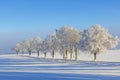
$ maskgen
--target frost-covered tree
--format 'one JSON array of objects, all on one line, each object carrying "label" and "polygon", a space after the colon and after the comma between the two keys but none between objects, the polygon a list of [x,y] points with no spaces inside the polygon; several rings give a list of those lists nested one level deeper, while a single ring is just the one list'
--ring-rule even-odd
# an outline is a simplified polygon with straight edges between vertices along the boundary
[{"label": "frost-covered tree", "polygon": [[77,56],[78,52],[77,54],[77,49],[76,45],[79,43],[81,36],[80,31],[76,29],[71,28],[69,31],[69,38],[70,48],[69,49],[71,54],[70,57],[72,59],[73,50],[75,53],[75,58],[77,61],[78,54]]},{"label": "frost-covered tree", "polygon": [[28,39],[24,41],[25,46],[27,51],[28,51],[28,52],[31,57],[32,51],[34,48],[33,39]]},{"label": "frost-covered tree", "polygon": [[[78,42],[80,41],[80,31],[75,29],[71,27],[63,27],[58,30],[56,32],[57,37],[60,41],[60,43],[61,49],[63,53],[63,57],[67,59],[68,57],[68,52],[71,53],[71,57],[72,59],[73,50]],[[64,52],[65,52],[65,53],[64,54]]]},{"label": "frost-covered tree", "polygon": [[14,51],[15,49],[17,56],[20,51],[20,46],[22,46],[18,43],[12,48]]},{"label": "frost-covered tree", "polygon": [[44,40],[42,43],[42,51],[44,54],[45,59],[47,55],[47,53],[51,51],[51,48],[52,44],[50,39],[50,35],[48,35]]},{"label": "frost-covered tree", "polygon": [[33,40],[33,46],[36,51],[37,51],[37,52],[38,57],[40,52],[42,41],[40,37],[35,37]]},{"label": "frost-covered tree", "polygon": [[24,56],[25,49],[26,51],[25,41],[22,41],[20,44],[20,50]]},{"label": "frost-covered tree", "polygon": [[50,49],[52,50],[50,50],[52,58],[54,58],[55,52],[59,50],[60,46],[60,40],[57,38],[56,33],[55,31],[54,33],[49,36],[49,43],[51,44]]},{"label": "frost-covered tree", "polygon": [[68,34],[68,28],[70,27],[63,27],[58,30],[56,30],[56,33],[57,37],[60,41],[60,52],[62,52],[61,55],[63,55],[63,58],[66,59],[68,58],[68,47],[69,45],[67,36]]},{"label": "frost-covered tree", "polygon": [[46,41],[44,41],[46,40],[42,41],[41,48],[42,53],[43,51],[44,57],[45,59],[47,56],[47,50],[46,45]]},{"label": "frost-covered tree", "polygon": [[106,29],[99,25],[94,25],[92,26],[83,32],[81,42],[80,40],[80,44],[79,44],[81,49],[85,51],[89,51],[90,53],[94,54],[94,60],[96,60],[96,55],[99,53],[103,52],[108,49],[113,48],[115,48],[118,43],[119,39],[116,37],[114,37],[110,34],[109,33]]},{"label": "frost-covered tree", "polygon": [[47,53],[50,52],[52,57],[53,58],[54,58],[55,52],[59,50],[59,45],[60,47],[59,42],[59,41],[56,36],[56,33],[55,32],[51,34],[46,37],[42,44],[42,50],[46,58]]}]

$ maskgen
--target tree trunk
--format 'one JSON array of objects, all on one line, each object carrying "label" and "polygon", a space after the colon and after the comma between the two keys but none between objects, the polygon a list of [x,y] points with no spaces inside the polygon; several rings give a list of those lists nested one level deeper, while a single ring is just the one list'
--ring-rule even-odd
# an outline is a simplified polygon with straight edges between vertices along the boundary
[{"label": "tree trunk", "polygon": [[18,51],[16,51],[17,56],[18,55]]},{"label": "tree trunk", "polygon": [[73,53],[71,48],[70,60],[71,58],[72,60],[72,53]]},{"label": "tree trunk", "polygon": [[54,60],[54,49],[52,52],[52,57]]},{"label": "tree trunk", "polygon": [[44,58],[48,57],[47,56],[47,52],[44,52]]},{"label": "tree trunk", "polygon": [[29,56],[31,56],[31,50],[29,50]]},{"label": "tree trunk", "polygon": [[75,60],[78,60],[78,58],[77,47],[75,50]]},{"label": "tree trunk", "polygon": [[65,53],[63,53],[63,59],[65,59]]},{"label": "tree trunk", "polygon": [[67,60],[68,58],[68,53],[67,48],[65,52],[66,58]]},{"label": "tree trunk", "polygon": [[39,58],[39,52],[41,51],[37,50],[37,54]]},{"label": "tree trunk", "polygon": [[94,61],[96,61],[96,57],[97,53],[94,53]]},{"label": "tree trunk", "polygon": [[24,51],[22,51],[22,55],[24,55]]}]

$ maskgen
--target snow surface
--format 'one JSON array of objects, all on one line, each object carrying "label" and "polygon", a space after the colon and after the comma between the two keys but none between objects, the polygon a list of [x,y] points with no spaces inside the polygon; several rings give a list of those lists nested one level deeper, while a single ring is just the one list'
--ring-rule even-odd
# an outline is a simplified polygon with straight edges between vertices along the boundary
[{"label": "snow surface", "polygon": [[[97,58],[96,61],[101,61],[114,62],[120,62],[120,50],[109,50],[105,52],[100,54],[97,54]],[[94,58],[93,54],[88,53],[84,53],[79,51],[78,58],[78,60],[91,61],[95,60],[94,59]],[[62,59],[63,58],[59,53],[55,53],[55,59]],[[51,58],[51,54],[49,52],[47,55],[47,58]],[[35,53],[33,53],[32,56],[35,57],[38,55]],[[44,57],[44,55],[42,54],[40,54],[40,57]],[[68,59],[70,59],[70,54],[68,54]],[[73,55],[73,61],[75,56],[76,55]],[[24,54],[27,56],[28,56],[28,54]]]},{"label": "snow surface", "polygon": [[[108,62],[98,61],[103,58],[101,57],[103,56],[97,57],[99,58],[97,62],[89,61],[85,61],[79,60],[81,61],[69,60],[65,60],[59,59],[56,57],[57,59],[54,60],[50,58],[50,56],[48,55],[49,58],[47,59],[46,59],[39,57],[35,57],[37,56],[33,54],[30,58],[27,53],[25,56],[12,54],[1,54],[0,57],[0,80],[54,80],[52,79],[59,80],[120,80],[120,62]],[[111,61],[109,60],[111,59],[107,58],[106,61]],[[112,54],[112,53],[113,52],[109,53]],[[108,56],[104,56],[106,57]]]}]

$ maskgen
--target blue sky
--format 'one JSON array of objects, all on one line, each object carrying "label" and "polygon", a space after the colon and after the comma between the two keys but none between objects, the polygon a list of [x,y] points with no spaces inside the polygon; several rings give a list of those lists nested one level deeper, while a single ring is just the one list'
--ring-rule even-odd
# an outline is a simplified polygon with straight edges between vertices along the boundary
[{"label": "blue sky", "polygon": [[40,36],[43,38],[48,34],[52,32],[56,29],[60,28],[60,27],[65,25],[67,26],[71,26],[78,29],[82,31],[82,30],[86,29],[92,25],[95,24],[100,24],[109,30],[111,34],[120,36],[119,32],[120,28],[120,5],[120,0],[0,0],[0,49],[2,49],[5,51],[9,51],[12,46],[18,42],[22,41],[23,39],[32,38],[30,37]]}]

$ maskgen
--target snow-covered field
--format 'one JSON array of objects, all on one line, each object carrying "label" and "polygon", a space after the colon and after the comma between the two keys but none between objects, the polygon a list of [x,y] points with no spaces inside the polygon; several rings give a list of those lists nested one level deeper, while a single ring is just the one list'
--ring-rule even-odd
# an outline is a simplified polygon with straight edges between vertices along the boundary
[{"label": "snow-covered field", "polygon": [[[30,57],[26,55],[25,56],[19,55],[18,56],[14,54],[1,54],[0,57],[0,80],[120,80],[120,61],[119,63],[116,59],[117,63],[113,58],[114,62],[102,62],[102,57],[103,56],[99,55],[98,60],[97,62],[89,61],[81,61],[67,60],[55,59],[55,60],[48,58],[50,59],[46,59],[38,57],[37,57],[34,55],[33,55]],[[106,59],[105,61],[110,61],[109,57],[108,60]],[[116,54],[118,55],[117,57],[120,55]]]}]

